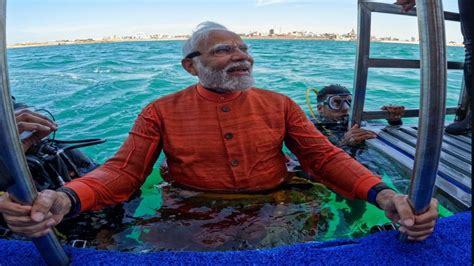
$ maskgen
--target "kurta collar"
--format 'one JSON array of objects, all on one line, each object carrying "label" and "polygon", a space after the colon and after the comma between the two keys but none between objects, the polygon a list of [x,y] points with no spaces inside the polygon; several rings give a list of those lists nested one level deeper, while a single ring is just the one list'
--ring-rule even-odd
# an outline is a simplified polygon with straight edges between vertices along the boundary
[{"label": "kurta collar", "polygon": [[202,85],[198,83],[197,86],[197,91],[199,95],[210,101],[217,102],[228,102],[233,100],[240,96],[243,92],[244,91],[230,92],[222,93],[218,93],[205,89]]}]

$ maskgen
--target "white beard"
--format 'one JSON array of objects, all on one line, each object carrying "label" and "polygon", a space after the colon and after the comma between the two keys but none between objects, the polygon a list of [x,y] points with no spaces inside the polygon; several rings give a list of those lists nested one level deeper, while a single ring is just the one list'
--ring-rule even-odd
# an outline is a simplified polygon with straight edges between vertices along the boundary
[{"label": "white beard", "polygon": [[[231,63],[225,69],[221,70],[215,70],[209,67],[203,65],[198,58],[195,63],[198,73],[199,80],[203,87],[207,88],[212,89],[219,92],[224,92],[241,91],[249,88],[254,85],[254,79],[252,75],[252,67],[251,63],[247,61]],[[228,75],[227,70],[234,67],[238,67],[243,66],[249,68],[249,75],[247,76],[233,77]]]}]

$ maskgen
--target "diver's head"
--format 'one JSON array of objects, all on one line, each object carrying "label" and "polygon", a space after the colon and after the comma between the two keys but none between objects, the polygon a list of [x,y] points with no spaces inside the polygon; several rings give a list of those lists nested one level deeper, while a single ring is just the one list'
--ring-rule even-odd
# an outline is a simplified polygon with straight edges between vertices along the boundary
[{"label": "diver's head", "polygon": [[340,85],[336,84],[332,84],[325,87],[318,92],[317,99],[317,110],[320,116],[324,118],[337,121],[346,119],[349,114],[349,110],[351,106],[352,96],[351,92],[346,88]]},{"label": "diver's head", "polygon": [[221,92],[226,92],[244,90],[253,86],[254,80],[252,75],[253,59],[249,52],[248,47],[243,41],[240,36],[221,25],[213,22],[205,22],[200,24],[183,46],[183,54],[182,65],[189,73],[199,78],[199,82],[206,88]]}]

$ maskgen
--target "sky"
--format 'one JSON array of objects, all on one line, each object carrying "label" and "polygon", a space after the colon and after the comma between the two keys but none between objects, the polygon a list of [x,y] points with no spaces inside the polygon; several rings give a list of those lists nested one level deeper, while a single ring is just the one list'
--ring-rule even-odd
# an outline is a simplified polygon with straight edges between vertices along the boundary
[{"label": "sky", "polygon": [[[163,0],[8,0],[7,5],[7,44],[26,42],[38,42],[69,39],[100,38],[100,37],[134,35],[138,33],[155,34],[182,35],[190,34],[197,24],[204,21],[215,21],[238,33],[247,33],[255,31],[266,32],[273,28],[276,33],[285,33],[293,31],[305,31],[317,33],[347,33],[353,29],[357,30],[357,0]],[[374,13],[372,20],[372,34],[379,37],[388,36],[406,39],[413,37],[418,38],[417,21],[415,17],[381,14]],[[459,23],[446,21],[446,35],[448,41],[463,42]],[[458,12],[457,0],[443,0],[444,10]],[[380,2],[394,3],[394,1],[381,0]]]}]

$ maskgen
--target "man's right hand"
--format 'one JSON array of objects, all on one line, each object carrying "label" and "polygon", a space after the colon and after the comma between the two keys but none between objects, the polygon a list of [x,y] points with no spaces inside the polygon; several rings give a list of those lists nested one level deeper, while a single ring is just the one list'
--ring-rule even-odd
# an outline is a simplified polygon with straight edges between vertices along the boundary
[{"label": "man's right hand", "polygon": [[343,137],[340,144],[342,146],[346,145],[349,146],[353,146],[359,144],[365,140],[368,139],[376,138],[378,136],[375,132],[362,128],[359,127],[359,125],[355,124],[352,128],[348,130]]},{"label": "man's right hand", "polygon": [[33,206],[29,206],[21,205],[12,201],[7,192],[0,197],[0,211],[3,215],[8,226],[13,232],[27,237],[34,238],[46,235],[51,231],[51,228],[60,223],[63,218],[70,210],[71,206],[71,202],[68,196],[63,192],[58,192],[51,190],[45,190],[38,193],[38,196],[34,202]]},{"label": "man's right hand", "polygon": [[25,108],[26,109],[15,110],[15,117],[17,125],[18,130],[20,134],[25,131],[29,131],[33,133],[32,135],[22,140],[23,150],[26,151],[33,145],[42,139],[47,136],[52,132],[57,130],[57,124],[45,116],[35,112],[29,110]]}]

